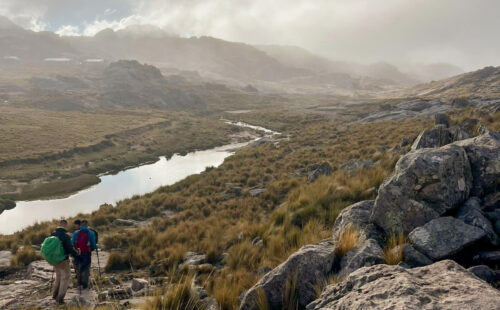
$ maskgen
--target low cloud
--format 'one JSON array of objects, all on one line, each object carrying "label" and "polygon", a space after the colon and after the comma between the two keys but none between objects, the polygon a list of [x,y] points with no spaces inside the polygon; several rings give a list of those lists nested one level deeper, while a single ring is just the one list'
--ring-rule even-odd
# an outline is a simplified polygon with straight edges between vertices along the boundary
[{"label": "low cloud", "polygon": [[[36,20],[35,26],[30,22],[28,26],[34,29],[44,24],[64,35],[73,35],[76,26],[82,35],[92,35],[106,28],[120,29],[137,24],[151,24],[182,36],[193,36],[208,35],[228,40],[258,44],[281,44],[302,46],[316,53],[335,59],[367,63],[379,61],[398,63],[409,63],[450,62],[471,69],[487,65],[500,65],[500,43],[498,38],[500,2],[495,0],[422,0],[418,1],[408,0],[294,0],[244,0],[240,1],[224,0],[121,0],[98,1],[90,0],[85,2],[86,15],[80,18],[73,13],[71,22],[55,25],[55,21],[64,19],[57,16],[73,11],[77,12],[82,2],[55,0],[1,0],[5,4],[0,5],[0,14],[10,16],[24,12]],[[8,9],[6,3],[12,3]]]}]

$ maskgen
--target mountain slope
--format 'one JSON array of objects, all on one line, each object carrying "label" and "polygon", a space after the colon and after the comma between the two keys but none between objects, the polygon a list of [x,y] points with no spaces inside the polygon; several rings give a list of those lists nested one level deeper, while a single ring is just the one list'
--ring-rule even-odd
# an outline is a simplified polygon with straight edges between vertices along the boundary
[{"label": "mountain slope", "polygon": [[500,67],[493,67],[489,66],[479,70],[462,74],[454,77],[417,86],[410,91],[410,95],[434,97],[443,97],[447,98],[456,97],[471,97],[494,98],[498,98],[500,95]]}]

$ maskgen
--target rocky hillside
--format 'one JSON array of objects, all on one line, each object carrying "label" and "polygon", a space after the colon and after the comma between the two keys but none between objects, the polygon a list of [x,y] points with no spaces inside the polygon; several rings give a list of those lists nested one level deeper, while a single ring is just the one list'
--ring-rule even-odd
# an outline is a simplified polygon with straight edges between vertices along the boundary
[{"label": "rocky hillside", "polygon": [[417,86],[410,93],[414,95],[430,97],[451,98],[457,97],[488,98],[498,98],[500,95],[500,67],[485,67],[485,68],[472,72],[462,74],[454,77]]},{"label": "rocky hillside", "polygon": [[[329,309],[431,309],[496,309],[500,303],[500,291],[491,286],[498,286],[500,282],[500,194],[500,134],[480,127],[478,136],[474,137],[474,129],[467,123],[450,127],[446,115],[437,115],[435,128],[422,132],[412,145],[411,151],[400,158],[395,168],[394,175],[383,182],[375,200],[359,202],[344,209],[335,221],[331,238],[317,244],[305,246],[259,280],[243,297],[239,310],[259,310],[265,302],[272,309],[288,308],[295,300],[297,308],[310,310]],[[317,291],[322,291],[318,299]]]}]

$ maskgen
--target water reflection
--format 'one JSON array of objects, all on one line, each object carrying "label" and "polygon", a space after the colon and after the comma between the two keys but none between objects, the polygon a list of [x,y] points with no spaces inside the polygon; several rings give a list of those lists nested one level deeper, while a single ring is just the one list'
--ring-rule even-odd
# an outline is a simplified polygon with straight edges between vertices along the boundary
[{"label": "water reflection", "polygon": [[216,167],[223,163],[224,159],[232,154],[232,150],[245,145],[247,143],[240,143],[207,150],[189,153],[185,156],[175,155],[168,160],[163,156],[155,163],[125,170],[115,175],[107,175],[100,177],[101,182],[94,186],[66,198],[49,200],[27,201],[19,201],[14,209],[5,211],[0,216],[0,233],[9,234],[35,223],[62,217],[74,216],[80,213],[88,213],[97,209],[101,205],[105,203],[113,204],[120,200],[136,195],[141,195],[153,191],[161,186],[172,184],[192,174],[200,173],[210,166]]}]

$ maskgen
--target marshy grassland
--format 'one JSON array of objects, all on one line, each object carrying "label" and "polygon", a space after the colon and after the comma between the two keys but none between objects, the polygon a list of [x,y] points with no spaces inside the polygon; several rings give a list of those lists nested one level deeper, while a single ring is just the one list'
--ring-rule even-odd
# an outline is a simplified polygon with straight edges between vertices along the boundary
[{"label": "marshy grassland", "polygon": [[[201,174],[191,176],[173,185],[162,187],[151,193],[121,201],[115,205],[104,205],[91,214],[78,216],[88,218],[93,228],[99,230],[101,248],[112,252],[105,271],[118,277],[133,274],[169,277],[169,289],[159,293],[144,305],[145,309],[165,309],[173,305],[180,309],[198,309],[187,288],[195,274],[197,279],[218,302],[222,310],[238,309],[240,294],[254,284],[263,275],[257,270],[276,267],[301,246],[319,241],[330,236],[333,223],[342,209],[358,201],[375,198],[378,186],[390,175],[399,156],[409,150],[410,145],[400,146],[402,138],[414,139],[423,129],[432,127],[432,120],[419,118],[384,122],[347,124],[308,114],[251,112],[239,115],[239,119],[282,132],[278,146],[271,143],[241,149],[217,168],[209,168]],[[11,236],[0,236],[0,249],[16,248],[22,245],[40,244],[55,226],[55,222],[45,222],[29,227]],[[490,129],[500,129],[500,114],[479,114],[471,109],[449,112],[453,122],[472,117],[477,118]],[[213,268],[193,269],[178,267],[187,251],[206,253],[208,262],[214,266],[224,260],[224,268],[217,270]],[[307,177],[300,173],[308,164],[328,162],[333,170],[332,175],[319,177],[315,182],[307,183]],[[147,221],[148,225],[123,228],[112,224],[117,218]],[[353,161],[372,161],[374,166],[351,171],[344,169],[342,165]],[[344,237],[343,252],[356,245],[358,238],[355,229]],[[405,242],[405,236],[395,236],[388,241],[387,250]],[[400,253],[386,252],[392,264],[398,264]],[[252,196],[249,189],[266,189],[260,195]],[[23,264],[29,261],[24,252],[19,261]],[[176,212],[174,217],[163,216],[167,210]],[[241,188],[241,193],[232,192],[233,187]]]},{"label": "marshy grassland", "polygon": [[182,112],[127,110],[99,111],[86,112],[80,111],[56,111],[20,108],[0,108],[0,190],[0,197],[17,200],[34,199],[68,194],[99,182],[97,175],[106,172],[117,172],[127,167],[157,160],[158,156],[170,156],[176,153],[185,153],[198,149],[205,149],[229,143],[240,129],[223,123],[215,118],[201,117]]}]

